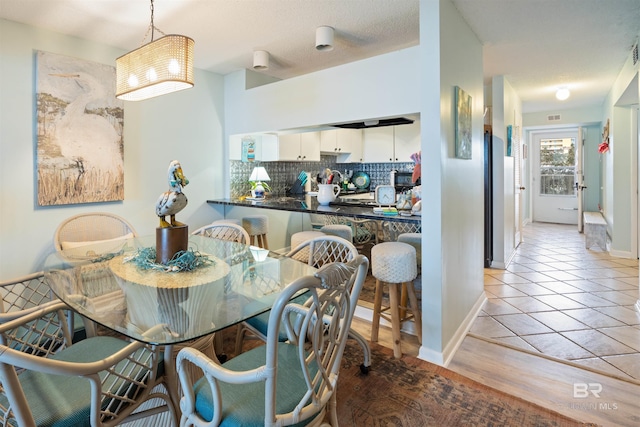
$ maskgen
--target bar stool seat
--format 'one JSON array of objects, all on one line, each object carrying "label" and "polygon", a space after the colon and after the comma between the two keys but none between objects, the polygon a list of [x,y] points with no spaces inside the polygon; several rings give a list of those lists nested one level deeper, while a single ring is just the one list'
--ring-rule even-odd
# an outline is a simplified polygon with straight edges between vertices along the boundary
[{"label": "bar stool seat", "polygon": [[265,249],[268,249],[267,235],[269,226],[268,221],[268,217],[265,215],[250,215],[242,218],[242,225],[250,236],[250,245],[256,245]]},{"label": "bar stool seat", "polygon": [[326,234],[330,235],[334,235],[342,238],[350,242],[354,241],[353,240],[353,232],[351,227],[345,224],[327,224],[320,228],[320,231]]},{"label": "bar stool seat", "polygon": [[[419,342],[422,343],[422,323],[420,309],[412,281],[417,277],[416,251],[414,247],[404,242],[385,242],[376,245],[371,249],[372,267],[372,274],[376,280],[373,317],[372,324],[371,341],[375,343],[378,339],[379,325],[381,317],[391,322],[394,357],[398,358],[402,357],[401,344],[401,323],[408,320],[413,319],[415,323],[415,327]],[[385,283],[389,286],[389,307],[382,307],[383,288]],[[399,296],[400,287],[408,295],[409,307],[402,306]],[[401,309],[405,315],[401,316]],[[390,315],[385,312],[389,311]]]},{"label": "bar stool seat", "polygon": [[237,225],[242,226],[242,220],[240,219],[234,219],[228,218],[230,219],[222,219],[214,221],[213,222],[214,224],[221,223],[232,223]]}]

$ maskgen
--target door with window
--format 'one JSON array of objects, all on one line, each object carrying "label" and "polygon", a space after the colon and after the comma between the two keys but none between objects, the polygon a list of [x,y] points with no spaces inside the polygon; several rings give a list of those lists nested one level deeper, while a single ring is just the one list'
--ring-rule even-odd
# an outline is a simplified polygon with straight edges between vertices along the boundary
[{"label": "door with window", "polygon": [[532,205],[533,221],[566,224],[578,225],[578,200],[576,186],[578,179],[578,129],[561,130],[535,133],[533,137],[532,152],[533,156],[532,193]]}]

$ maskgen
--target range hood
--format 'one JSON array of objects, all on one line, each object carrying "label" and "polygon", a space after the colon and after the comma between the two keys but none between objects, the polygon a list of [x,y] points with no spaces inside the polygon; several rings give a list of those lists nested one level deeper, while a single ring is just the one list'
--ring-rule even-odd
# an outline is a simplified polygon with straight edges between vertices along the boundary
[{"label": "range hood", "polygon": [[337,124],[332,125],[333,127],[353,129],[361,129],[379,127],[401,125],[412,124],[414,120],[403,117],[396,117],[398,118],[380,119],[375,119],[349,123]]}]

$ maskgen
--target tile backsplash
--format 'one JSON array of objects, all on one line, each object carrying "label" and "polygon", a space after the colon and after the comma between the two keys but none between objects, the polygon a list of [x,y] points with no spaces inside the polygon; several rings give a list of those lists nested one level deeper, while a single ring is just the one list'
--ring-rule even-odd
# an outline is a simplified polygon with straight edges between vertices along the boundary
[{"label": "tile backsplash", "polygon": [[272,190],[272,194],[276,196],[285,196],[294,183],[301,171],[310,172],[312,179],[312,191],[318,190],[314,178],[320,171],[326,168],[339,171],[344,174],[347,169],[356,172],[366,172],[370,178],[370,190],[373,191],[377,185],[390,183],[390,174],[393,169],[402,172],[412,172],[415,164],[411,162],[401,163],[336,163],[336,156],[322,155],[320,162],[254,162],[230,161],[230,167],[231,177],[230,181],[231,185],[230,194],[233,199],[250,193],[250,186],[248,179],[254,167],[258,165],[265,167],[270,179],[269,184]]}]

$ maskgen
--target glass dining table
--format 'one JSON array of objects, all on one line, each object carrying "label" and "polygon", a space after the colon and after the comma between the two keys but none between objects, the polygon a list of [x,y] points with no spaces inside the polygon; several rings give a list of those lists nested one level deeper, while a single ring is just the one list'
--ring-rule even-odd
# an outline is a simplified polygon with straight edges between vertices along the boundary
[{"label": "glass dining table", "polygon": [[[258,247],[201,236],[189,236],[188,251],[197,266],[191,270],[182,270],[180,266],[169,267],[158,264],[148,255],[155,253],[155,235],[97,242],[71,248],[49,255],[45,264],[45,277],[55,295],[73,310],[96,324],[135,340],[154,345],[165,345],[165,360],[171,353],[173,345],[193,340],[221,330],[269,310],[282,290],[296,279],[316,272],[315,268],[299,261]],[[177,404],[178,393],[174,365],[165,363],[172,396]]]}]

